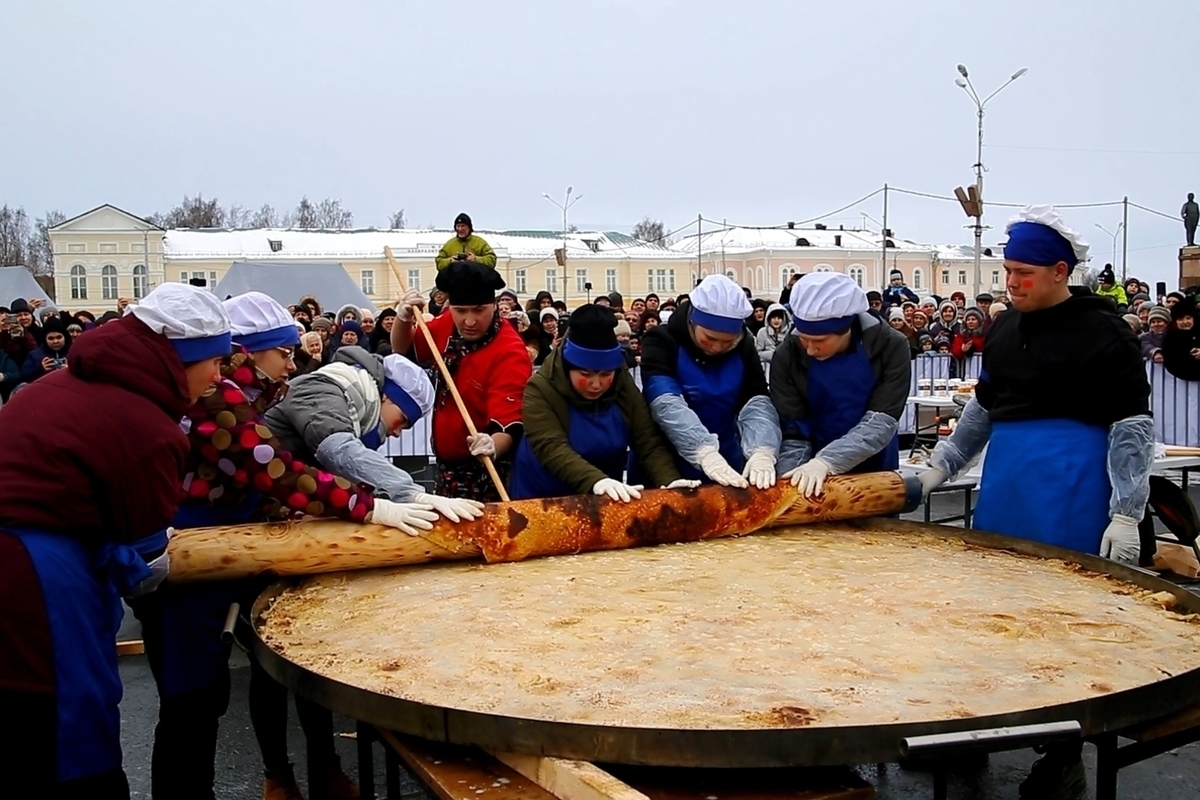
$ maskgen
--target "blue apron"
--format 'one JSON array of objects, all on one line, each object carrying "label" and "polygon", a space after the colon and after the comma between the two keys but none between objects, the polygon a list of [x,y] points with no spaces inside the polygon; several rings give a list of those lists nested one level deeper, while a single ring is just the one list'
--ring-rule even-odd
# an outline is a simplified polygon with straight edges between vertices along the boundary
[{"label": "blue apron", "polygon": [[1031,540],[1097,555],[1103,534],[1109,522],[1110,482],[1107,473],[1108,435],[1104,427],[1063,419],[993,423],[972,528]]},{"label": "blue apron", "polygon": [[[814,456],[830,443],[844,436],[861,421],[867,411],[870,398],[879,382],[861,343],[857,340],[852,351],[823,360],[809,358],[807,390],[809,417],[792,423],[790,428],[812,443]],[[899,465],[899,451],[898,438],[894,436],[884,449],[868,458],[852,469],[851,474],[897,469]]]},{"label": "blue apron", "polygon": [[[579,410],[573,406],[569,408],[567,442],[577,454],[611,478],[621,480],[626,467],[629,444],[629,428],[618,405],[614,401],[607,409],[592,412]],[[575,488],[566,484],[547,470],[537,459],[529,442],[529,436],[524,436],[518,446],[513,469],[510,491],[512,499],[559,497],[576,493]]]},{"label": "blue apron", "polygon": [[122,769],[119,704],[122,693],[115,643],[124,612],[120,597],[151,574],[145,562],[133,547],[109,543],[95,549],[70,536],[39,531],[5,529],[20,539],[29,555],[40,584],[52,641],[56,691],[57,778],[60,782],[92,777]]},{"label": "blue apron", "polygon": [[[695,412],[706,429],[718,437],[720,453],[732,468],[740,472],[745,464],[737,421],[740,399],[743,393],[744,361],[736,350],[722,357],[714,363],[706,366],[697,363],[681,346],[678,350],[676,377],[687,405]],[[697,468],[677,456],[676,461],[682,477],[689,479],[702,479],[706,484],[712,481]]]},{"label": "blue apron", "polygon": [[[220,640],[230,605],[242,598],[246,584],[236,581],[175,584],[168,579],[157,591],[131,603],[136,612],[144,605],[156,604],[158,614],[137,614],[144,625],[156,625],[161,629],[155,632],[162,644],[160,652],[152,652],[149,644],[147,653],[158,684],[160,697],[167,698],[207,689],[225,677],[232,645]],[[180,529],[237,524],[251,519],[259,507],[261,495],[252,491],[236,508],[217,508],[204,504],[183,503],[172,520],[172,526]]]}]

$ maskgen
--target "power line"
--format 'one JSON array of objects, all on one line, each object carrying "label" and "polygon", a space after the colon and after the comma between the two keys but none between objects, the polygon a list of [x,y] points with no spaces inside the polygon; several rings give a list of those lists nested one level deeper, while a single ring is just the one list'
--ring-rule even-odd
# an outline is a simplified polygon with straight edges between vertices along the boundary
[{"label": "power line", "polygon": [[1168,214],[1157,210],[1140,205],[1131,201],[1129,204],[1130,206],[1149,213],[1154,214],[1173,221],[1180,221],[1180,218]]},{"label": "power line", "polygon": [[[883,188],[881,187],[858,199],[832,211],[810,218],[789,223],[794,226],[800,226],[833,216],[860,204],[883,192]],[[788,223],[766,226],[745,225],[702,218],[702,221],[721,226],[725,229],[764,230],[783,230],[788,229]]]},{"label": "power line", "polygon": [[1200,151],[1170,151],[1136,150],[1093,148],[1077,148],[1042,146],[1000,145],[985,143],[984,148],[1022,150],[1048,151],[1057,152],[1074,152],[1120,154],[1159,155],[1171,155],[1200,156]]}]

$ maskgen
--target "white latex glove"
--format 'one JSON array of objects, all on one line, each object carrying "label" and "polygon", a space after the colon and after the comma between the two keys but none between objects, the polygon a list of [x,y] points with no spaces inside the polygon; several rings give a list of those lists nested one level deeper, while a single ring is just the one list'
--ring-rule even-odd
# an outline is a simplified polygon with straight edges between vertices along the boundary
[{"label": "white latex glove", "polygon": [[457,523],[464,519],[471,520],[479,518],[483,513],[484,505],[477,501],[461,498],[449,498],[421,492],[414,500],[415,503],[427,505],[451,521]]},{"label": "white latex glove", "polygon": [[935,468],[929,468],[919,474],[918,480],[922,488],[922,500],[927,500],[932,491],[944,484],[948,479],[948,475],[942,470]]},{"label": "white latex glove", "polygon": [[425,503],[399,503],[383,499],[376,499],[370,516],[367,521],[398,529],[411,536],[419,536],[421,530],[431,530],[438,517],[431,504]]},{"label": "white latex glove", "polygon": [[470,454],[476,457],[485,456],[494,459],[496,455],[496,450],[494,441],[490,435],[485,433],[476,433],[478,434],[468,436],[467,441]]},{"label": "white latex glove", "polygon": [[661,488],[668,489],[692,489],[697,488],[703,483],[699,480],[687,479],[678,479]]},{"label": "white latex glove", "polygon": [[629,485],[612,478],[603,478],[592,487],[592,493],[599,496],[607,496],[613,500],[627,503],[634,499],[640,499],[644,485]]},{"label": "white latex glove", "polygon": [[742,474],[750,484],[760,489],[767,489],[775,485],[777,477],[775,469],[776,459],[772,453],[760,450],[754,453],[748,458]]},{"label": "white latex glove", "polygon": [[807,498],[823,494],[823,485],[830,472],[830,466],[820,458],[812,458],[811,460],[787,473],[784,477],[789,478],[792,485],[798,488],[803,497]]},{"label": "white latex glove", "polygon": [[719,484],[739,488],[747,488],[749,484],[724,458],[715,447],[706,447],[699,452],[699,467],[710,479]]},{"label": "white latex glove", "polygon": [[1138,529],[1138,520],[1117,513],[1112,518],[1103,535],[1100,550],[1100,555],[1125,564],[1137,565],[1140,557],[1140,537]]},{"label": "white latex glove", "polygon": [[397,317],[404,322],[411,322],[413,319],[413,306],[416,306],[423,311],[426,305],[426,298],[421,292],[412,288],[407,289],[398,302],[397,309]]},{"label": "white latex glove", "polygon": [[[165,581],[169,574],[169,562],[168,547],[157,557],[147,563],[151,574],[134,587],[128,597],[140,597],[153,592]],[[172,527],[167,527],[166,532],[168,543],[177,531]]]}]

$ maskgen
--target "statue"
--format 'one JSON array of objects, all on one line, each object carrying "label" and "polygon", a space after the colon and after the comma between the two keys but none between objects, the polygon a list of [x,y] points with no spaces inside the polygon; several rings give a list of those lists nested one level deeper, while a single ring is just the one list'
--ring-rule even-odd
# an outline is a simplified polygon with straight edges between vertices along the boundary
[{"label": "statue", "polygon": [[1198,223],[1200,223],[1200,207],[1194,199],[1194,193],[1188,193],[1187,198],[1187,202],[1181,207],[1181,216],[1183,220],[1185,228],[1187,242],[1187,246],[1195,246],[1195,235]]}]

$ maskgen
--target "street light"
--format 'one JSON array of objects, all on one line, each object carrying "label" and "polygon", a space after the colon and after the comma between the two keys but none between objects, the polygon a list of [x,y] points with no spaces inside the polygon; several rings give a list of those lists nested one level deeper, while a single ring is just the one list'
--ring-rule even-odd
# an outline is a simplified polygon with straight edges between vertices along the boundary
[{"label": "street light", "polygon": [[1115,232],[1108,231],[1104,226],[1099,223],[1095,223],[1095,226],[1102,231],[1112,237],[1112,258],[1110,263],[1115,265],[1116,261],[1117,241],[1118,237],[1124,229],[1124,222],[1118,224]]},{"label": "street light", "polygon": [[966,65],[958,64],[957,70],[961,77],[955,80],[955,85],[964,90],[976,105],[978,122],[977,139],[977,160],[974,166],[976,173],[976,188],[978,199],[977,214],[975,218],[975,260],[974,291],[977,296],[981,289],[981,276],[983,193],[983,171],[982,154],[984,110],[987,103],[1010,84],[1027,73],[1028,68],[1022,68],[1013,73],[1007,81],[985,98],[981,100],[972,83]]},{"label": "street light", "polygon": [[543,192],[542,196],[551,202],[561,210],[563,215],[563,250],[562,265],[564,272],[564,279],[562,300],[566,301],[569,291],[569,284],[570,278],[567,267],[568,210],[582,198],[582,194],[572,197],[573,186],[567,186],[564,202],[560,203],[547,193]]}]

